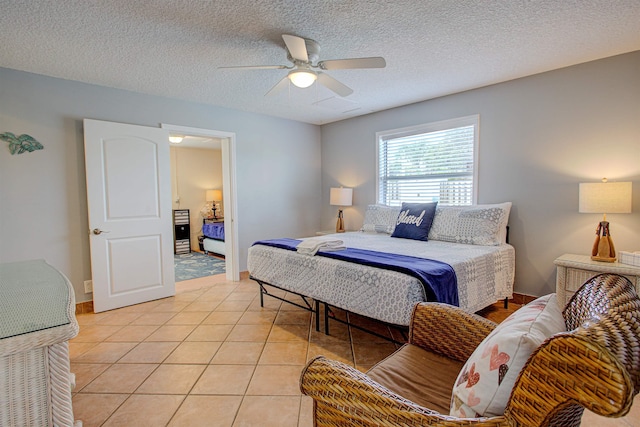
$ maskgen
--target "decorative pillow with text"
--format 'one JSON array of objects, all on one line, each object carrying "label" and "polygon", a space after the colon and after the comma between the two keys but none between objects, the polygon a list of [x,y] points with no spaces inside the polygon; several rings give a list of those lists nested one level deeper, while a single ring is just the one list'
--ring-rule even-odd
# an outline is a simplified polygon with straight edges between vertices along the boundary
[{"label": "decorative pillow with text", "polygon": [[417,240],[427,241],[437,206],[437,202],[431,203],[403,203],[399,214],[396,221],[395,229],[390,237],[396,237]]}]

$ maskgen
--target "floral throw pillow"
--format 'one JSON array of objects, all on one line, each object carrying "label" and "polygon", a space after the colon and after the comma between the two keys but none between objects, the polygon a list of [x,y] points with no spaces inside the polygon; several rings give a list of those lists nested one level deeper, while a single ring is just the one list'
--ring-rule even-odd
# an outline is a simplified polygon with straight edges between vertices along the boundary
[{"label": "floral throw pillow", "polygon": [[450,410],[450,415],[464,418],[482,416],[496,416],[503,415],[513,387],[519,374],[533,351],[548,338],[556,333],[566,331],[565,323],[554,293],[539,298],[516,311],[493,330],[476,349],[463,367],[454,385]]}]

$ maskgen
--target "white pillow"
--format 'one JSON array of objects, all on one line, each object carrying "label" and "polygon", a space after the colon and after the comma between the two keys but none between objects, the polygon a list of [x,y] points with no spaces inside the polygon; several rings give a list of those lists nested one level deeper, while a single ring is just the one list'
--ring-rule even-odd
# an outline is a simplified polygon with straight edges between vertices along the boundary
[{"label": "white pillow", "polygon": [[464,206],[438,206],[428,238],[430,240],[436,240],[455,243],[490,246],[504,244],[506,240],[506,229],[512,204],[510,201],[505,203],[495,204]]},{"label": "white pillow", "polygon": [[450,415],[464,418],[482,416],[486,417],[503,415],[513,387],[518,376],[532,352],[550,336],[566,330],[565,322],[554,293],[539,298],[516,311],[495,328],[475,350],[463,367],[454,385],[450,411]]},{"label": "white pillow", "polygon": [[385,205],[375,204],[377,205],[368,205],[365,213],[363,226],[360,231],[370,232],[374,232],[391,234],[395,230],[396,221],[401,209],[400,207],[392,207]]}]

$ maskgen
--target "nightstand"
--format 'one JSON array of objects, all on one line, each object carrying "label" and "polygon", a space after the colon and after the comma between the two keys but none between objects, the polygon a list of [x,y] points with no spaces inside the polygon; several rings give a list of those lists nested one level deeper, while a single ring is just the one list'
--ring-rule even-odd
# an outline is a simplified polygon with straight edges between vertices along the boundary
[{"label": "nightstand", "polygon": [[225,218],[221,217],[212,218],[214,217],[210,218],[203,218],[203,224],[208,223],[206,222],[213,223],[223,223]]},{"label": "nightstand", "polygon": [[632,265],[615,262],[611,263],[594,261],[587,255],[564,254],[553,262],[557,267],[556,287],[557,301],[563,308],[569,300],[582,284],[595,275],[603,273],[615,273],[627,277],[634,285],[637,291],[640,293],[640,268]]}]

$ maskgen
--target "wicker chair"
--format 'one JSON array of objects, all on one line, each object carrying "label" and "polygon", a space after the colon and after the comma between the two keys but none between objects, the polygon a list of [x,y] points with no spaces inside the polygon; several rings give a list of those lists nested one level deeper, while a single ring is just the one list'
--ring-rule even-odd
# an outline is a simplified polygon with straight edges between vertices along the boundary
[{"label": "wicker chair", "polygon": [[[382,385],[366,374],[342,363],[319,356],[308,363],[301,376],[301,391],[314,399],[315,426],[417,426],[428,425],[451,426],[579,426],[584,408],[606,417],[619,417],[627,414],[640,387],[640,301],[631,282],[622,276],[604,274],[592,278],[578,290],[563,311],[568,332],[557,334],[548,339],[534,351],[518,377],[503,416],[458,419],[448,415],[448,407],[443,404],[437,409],[422,406]],[[417,346],[438,357],[453,361],[461,366],[496,324],[478,316],[466,313],[454,307],[435,303],[417,304],[412,316],[408,343],[394,353],[410,350]],[[404,370],[408,387],[419,378],[437,377],[440,367],[430,366],[428,361],[422,365],[416,363]],[[451,396],[452,381],[448,389],[432,385],[428,394]],[[416,366],[423,371],[416,375]]]}]

